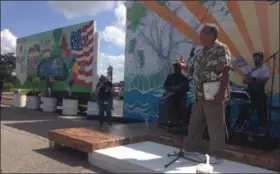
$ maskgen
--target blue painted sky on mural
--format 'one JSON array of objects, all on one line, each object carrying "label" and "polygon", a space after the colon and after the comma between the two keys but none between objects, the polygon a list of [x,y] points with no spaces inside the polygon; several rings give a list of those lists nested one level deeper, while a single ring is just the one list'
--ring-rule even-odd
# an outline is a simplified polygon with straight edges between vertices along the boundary
[{"label": "blue painted sky on mural", "polygon": [[100,33],[100,57],[99,74],[103,74],[106,72],[106,68],[111,64],[114,68],[115,73],[114,80],[115,81],[123,80],[124,67],[125,23],[126,10],[123,2],[119,1],[118,2],[114,1],[31,1],[27,2],[21,1],[1,1],[1,53],[6,52],[11,52],[15,50],[16,44],[15,39],[21,37],[26,36],[60,27],[76,24],[94,19],[97,23],[97,29]]}]

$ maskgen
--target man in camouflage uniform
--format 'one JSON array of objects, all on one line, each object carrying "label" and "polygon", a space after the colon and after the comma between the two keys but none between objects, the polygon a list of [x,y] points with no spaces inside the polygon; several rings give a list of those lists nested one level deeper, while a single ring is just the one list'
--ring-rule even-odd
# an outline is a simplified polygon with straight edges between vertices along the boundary
[{"label": "man in camouflage uniform", "polygon": [[[210,156],[211,154],[210,163],[218,163],[222,162],[222,158],[225,145],[225,113],[224,106],[226,89],[229,87],[229,74],[231,67],[231,57],[230,52],[227,46],[217,40],[218,36],[218,28],[212,24],[206,24],[201,32],[200,38],[202,47],[198,49],[187,67],[181,63],[181,69],[193,77],[196,88],[196,100],[192,108],[192,113],[190,119],[188,131],[188,135],[184,143],[184,148],[187,155],[196,155],[197,158],[199,153],[191,153],[198,150],[196,148],[198,146],[204,132],[207,123],[208,132],[210,137]],[[220,81],[221,83],[219,91],[215,96],[215,100],[204,100],[203,87],[204,82]]]}]

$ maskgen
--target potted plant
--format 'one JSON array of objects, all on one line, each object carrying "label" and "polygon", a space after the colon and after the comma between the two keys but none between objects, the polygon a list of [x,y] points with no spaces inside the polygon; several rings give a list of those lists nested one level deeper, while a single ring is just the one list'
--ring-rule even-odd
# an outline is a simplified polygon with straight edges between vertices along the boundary
[{"label": "potted plant", "polygon": [[100,113],[99,112],[97,97],[93,94],[92,94],[89,99],[87,105],[87,116],[92,116],[90,115],[94,116],[96,116]]},{"label": "potted plant", "polygon": [[68,96],[64,97],[62,103],[62,115],[77,115],[78,111],[78,99],[72,95],[72,90],[73,82],[71,79],[68,84],[67,86],[66,84],[66,88],[68,92]]},{"label": "potted plant", "polygon": [[37,74],[30,74],[29,79],[29,80],[31,84],[31,89],[28,93],[27,91],[26,97],[27,95],[27,100],[26,107],[29,109],[39,109],[40,107],[40,100],[39,96],[40,92],[37,91],[37,90],[39,86],[39,78],[35,75]]},{"label": "potted plant", "polygon": [[26,102],[27,98],[25,94],[25,91],[20,90],[22,89],[17,89],[14,93],[13,97],[13,101],[12,105],[16,107],[24,107],[26,106]]},{"label": "potted plant", "polygon": [[42,107],[42,111],[45,112],[55,112],[56,110],[57,104],[57,100],[54,96],[53,98],[52,92],[53,80],[50,74],[47,74],[45,78],[46,89],[44,93],[41,97]]}]

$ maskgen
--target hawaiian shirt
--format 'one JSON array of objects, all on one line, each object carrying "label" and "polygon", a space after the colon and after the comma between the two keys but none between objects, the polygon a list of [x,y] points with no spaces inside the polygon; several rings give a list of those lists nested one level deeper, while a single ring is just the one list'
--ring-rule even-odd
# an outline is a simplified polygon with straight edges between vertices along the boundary
[{"label": "hawaiian shirt", "polygon": [[231,55],[229,50],[227,46],[217,40],[216,39],[214,46],[210,49],[206,50],[202,47],[196,50],[194,55],[189,62],[189,68],[191,68],[191,72],[193,79],[195,83],[196,99],[199,99],[203,97],[203,83],[207,82],[216,81],[220,81],[221,79],[222,73],[225,67],[231,67]]}]

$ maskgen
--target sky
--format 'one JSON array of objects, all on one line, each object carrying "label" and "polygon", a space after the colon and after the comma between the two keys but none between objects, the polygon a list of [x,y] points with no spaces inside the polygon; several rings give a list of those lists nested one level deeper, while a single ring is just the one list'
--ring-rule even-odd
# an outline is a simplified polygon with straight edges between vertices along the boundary
[{"label": "sky", "polygon": [[110,64],[114,69],[113,81],[118,81],[123,80],[124,72],[124,59],[125,37],[126,7],[122,1],[1,1],[1,53],[11,52],[15,52],[16,46],[16,39],[22,37],[62,27],[92,20],[96,21],[97,26],[97,30],[100,34],[100,53],[98,67],[98,74],[106,74],[107,68]]}]

